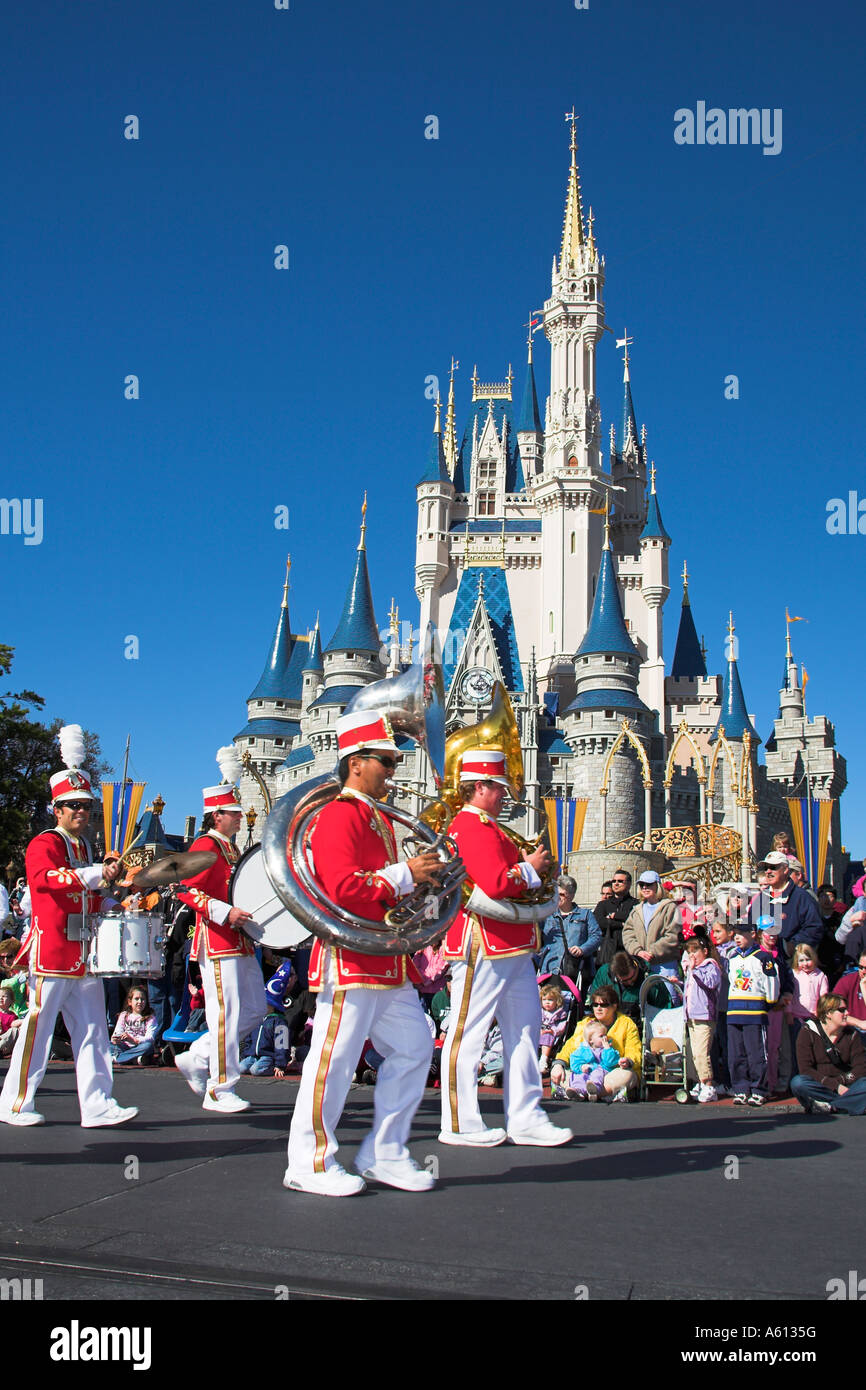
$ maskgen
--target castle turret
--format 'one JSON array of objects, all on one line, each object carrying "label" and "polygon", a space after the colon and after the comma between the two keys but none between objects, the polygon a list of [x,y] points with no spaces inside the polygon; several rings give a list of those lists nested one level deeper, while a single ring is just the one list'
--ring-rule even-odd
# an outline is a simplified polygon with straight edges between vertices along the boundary
[{"label": "castle turret", "polygon": [[448,470],[440,421],[440,403],[437,398],[435,421],[426,467],[416,486],[418,514],[415,573],[415,590],[421,606],[420,627],[424,632],[428,622],[439,623],[438,593],[450,565],[448,543],[455,489]]},{"label": "castle turret", "polygon": [[576,696],[564,714],[565,736],[574,754],[571,770],[573,795],[588,798],[583,847],[590,848],[627,837],[643,827],[648,798],[644,788],[645,769],[631,747],[613,759],[609,773],[608,796],[599,796],[609,752],[622,730],[625,719],[636,738],[644,744],[650,733],[650,713],[637,692],[641,661],[625,623],[607,524],[598,579],[589,625],[575,657]]},{"label": "castle turret", "polygon": [[[655,464],[651,469],[651,490],[647,506],[647,519],[639,540],[642,574],[641,593],[648,610],[648,620],[646,626],[646,657],[641,670],[640,688],[642,697],[651,710],[664,711],[665,671],[663,653],[663,606],[669,594],[669,553],[671,542],[662,522],[656,491]],[[663,731],[663,718],[660,718],[660,731]]]}]

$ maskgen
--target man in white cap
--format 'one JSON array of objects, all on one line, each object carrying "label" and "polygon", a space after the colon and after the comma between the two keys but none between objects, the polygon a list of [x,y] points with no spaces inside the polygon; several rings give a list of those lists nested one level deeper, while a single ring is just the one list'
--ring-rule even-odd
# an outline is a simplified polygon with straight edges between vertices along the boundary
[{"label": "man in white cap", "polygon": [[227,902],[230,876],[240,854],[233,841],[241,825],[242,811],[234,786],[227,784],[203,789],[204,815],[201,835],[190,845],[190,852],[207,851],[217,854],[213,865],[185,882],[177,897],[197,911],[191,958],[200,964],[208,1032],[176,1059],[176,1065],[196,1095],[203,1097],[202,1109],[229,1116],[247,1109],[250,1105],[233,1090],[240,1076],[239,1042],[266,1016],[267,1008],[262,972],[254,953],[254,943],[241,929],[251,914]]},{"label": "man in white cap", "polygon": [[[453,961],[450,1024],[441,1059],[442,1144],[491,1147],[506,1141],[521,1145],[554,1146],[569,1142],[573,1132],[553,1125],[541,1107],[542,1091],[538,1057],[541,1021],[540,999],[532,958],[539,948],[539,931],[535,922],[503,922],[466,909],[460,911],[445,937],[444,955]],[[492,899],[519,899],[540,883],[540,875],[552,863],[550,854],[541,847],[524,856],[496,824],[508,789],[505,754],[497,750],[476,749],[463,752],[460,781],[467,801],[450,824],[449,834],[456,841],[470,881]],[[485,1127],[478,1104],[477,1071],[486,1035],[495,1016],[500,1027],[505,1061],[504,1086],[506,1129]]]},{"label": "man in white cap", "polygon": [[[366,1178],[413,1193],[431,1189],[435,1179],[411,1159],[406,1145],[412,1120],[422,1096],[431,1063],[432,1037],[412,981],[421,981],[406,955],[380,956],[327,945],[317,938],[309,965],[309,988],[318,993],[313,1032],[294,1109],[284,1187],[318,1195],[347,1197],[364,1191]],[[430,851],[400,863],[392,821],[373,803],[381,801],[400,755],[388,720],[370,712],[344,714],[337,722],[341,794],[319,811],[310,836],[311,866],[318,882],[333,902],[368,920],[383,922],[386,912],[419,883],[435,884],[442,864]],[[385,1059],[378,1070],[374,1099],[374,1121],[355,1158],[356,1177],[337,1163],[336,1129],[366,1038]]]},{"label": "man in white cap", "polygon": [[120,871],[118,862],[93,864],[91,847],[84,835],[95,800],[87,774],[73,766],[50,778],[55,827],[34,837],[26,852],[26,875],[31,895],[32,917],[18,960],[30,957],[29,1010],[22,1023],[0,1097],[0,1122],[25,1127],[44,1123],[44,1117],[35,1110],[34,1099],[47,1067],[58,1012],[62,1012],[72,1045],[82,1128],[119,1125],[138,1114],[136,1107],[121,1108],[112,1097],[112,1068],[102,979],[86,973],[87,919],[100,909],[100,889],[115,881]]}]

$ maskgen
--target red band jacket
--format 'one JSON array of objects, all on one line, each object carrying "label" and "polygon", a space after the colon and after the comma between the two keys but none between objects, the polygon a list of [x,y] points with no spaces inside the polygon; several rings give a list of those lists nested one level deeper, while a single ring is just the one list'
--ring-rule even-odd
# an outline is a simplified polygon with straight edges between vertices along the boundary
[{"label": "red band jacket", "polygon": [[48,830],[35,837],[29,844],[25,858],[27,880],[31,895],[32,913],[31,924],[18,959],[22,960],[30,949],[30,969],[36,974],[81,979],[86,973],[87,941],[69,940],[67,929],[69,917],[82,913],[83,899],[88,914],[99,913],[102,896],[95,890],[102,876],[102,864],[92,864],[88,842],[57,830]]},{"label": "red band jacket", "polygon": [[[397,844],[392,824],[366,797],[347,789],[321,810],[314,823],[309,840],[313,872],[329,898],[340,906],[371,921],[384,921],[386,913],[413,884],[407,864],[397,862]],[[420,983],[418,972],[405,955],[380,956],[332,947],[317,939],[312,952],[309,970],[310,989],[319,991],[327,981],[330,960],[330,979],[338,989],[362,986],[370,988],[393,988],[403,985],[407,979]]]},{"label": "red band jacket", "polygon": [[[467,885],[476,885],[492,899],[520,899],[537,879],[530,867],[524,864],[517,847],[504,833],[493,818],[473,807],[463,806],[451,823],[448,833],[457,843],[460,856],[467,868]],[[494,958],[533,953],[539,949],[540,934],[536,923],[506,923],[461,909],[445,937],[444,954],[450,960],[464,959],[469,949],[475,925],[479,928],[481,955]]]},{"label": "red band jacket", "polygon": [[254,953],[254,943],[244,932],[226,924],[232,906],[228,900],[228,886],[233,868],[241,854],[227,838],[212,830],[199,836],[190,847],[190,852],[203,851],[217,852],[216,861],[210,867],[194,877],[184,881],[184,891],[178,894],[179,899],[196,910],[196,919],[191,958],[198,961],[203,946],[208,957],[215,959],[246,956]]}]

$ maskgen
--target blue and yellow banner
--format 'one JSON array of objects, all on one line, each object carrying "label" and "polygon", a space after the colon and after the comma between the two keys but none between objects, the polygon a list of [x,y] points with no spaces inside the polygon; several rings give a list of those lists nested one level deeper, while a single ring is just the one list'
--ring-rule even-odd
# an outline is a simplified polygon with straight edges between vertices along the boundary
[{"label": "blue and yellow banner", "polygon": [[588,800],[571,798],[544,798],[544,806],[548,824],[551,852],[560,864],[564,867],[568,854],[578,851],[581,842]]},{"label": "blue and yellow banner", "polygon": [[[808,803],[808,798],[787,799],[798,858],[804,866],[806,876],[811,886],[816,889],[824,880],[833,807],[836,802],[832,799],[811,799],[811,810]],[[811,818],[811,840],[809,832]]]},{"label": "blue and yellow banner", "polygon": [[120,782],[102,784],[103,813],[106,850],[114,850],[122,855],[132,842],[141,804],[145,783],[128,782],[124,785]]}]

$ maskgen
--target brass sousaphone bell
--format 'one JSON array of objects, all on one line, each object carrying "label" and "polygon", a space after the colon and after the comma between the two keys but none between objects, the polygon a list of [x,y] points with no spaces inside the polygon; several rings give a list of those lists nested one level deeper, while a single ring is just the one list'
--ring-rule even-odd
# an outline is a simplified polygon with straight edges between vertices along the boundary
[{"label": "brass sousaphone bell", "polygon": [[[513,707],[504,685],[498,681],[494,685],[490,713],[479,723],[451,732],[446,741],[445,772],[438,799],[421,813],[421,819],[439,832],[447,826],[464,803],[460,774],[463,753],[470,749],[494,749],[505,754],[505,774],[510,795],[515,802],[521,802],[525,794],[525,779],[519,729]],[[500,921],[513,922],[542,921],[556,909],[557,901],[554,879],[557,867],[554,863],[544,874],[539,887],[524,894],[519,900],[490,898],[477,885],[470,890],[467,884],[464,891],[466,909]],[[505,824],[498,827],[521,851],[531,852],[536,846]]]},{"label": "brass sousaphone bell", "polygon": [[[384,923],[361,918],[330,900],[314,877],[305,848],[312,823],[321,809],[341,793],[336,770],[308,780],[279,799],[268,817],[261,837],[263,862],[272,887],[289,912],[325,943],[375,955],[412,954],[444,935],[459,910],[464,869],[452,840],[406,812],[387,806],[379,807],[393,822],[410,829],[421,850],[433,849],[444,862],[438,892],[421,886],[389,912]],[[395,734],[410,736],[426,752],[437,787],[441,781],[445,755],[443,675],[435,630],[430,623],[426,632],[419,661],[401,674],[361,688],[347,706],[345,713],[369,711],[388,720]]]}]

